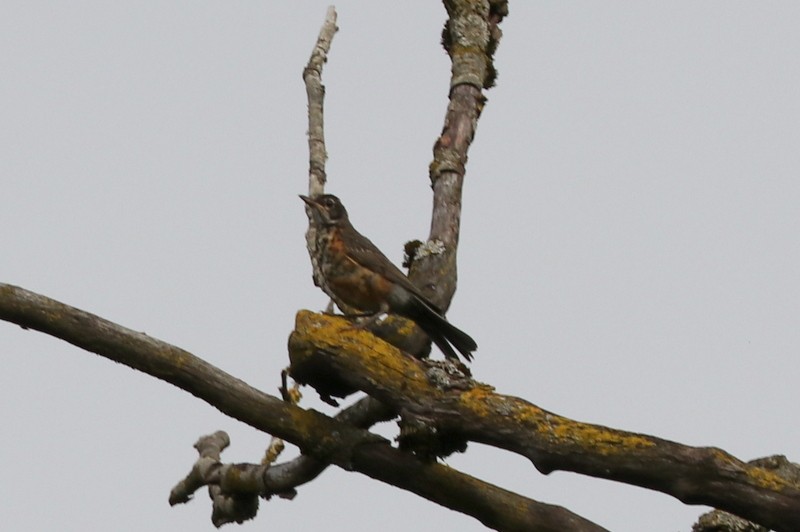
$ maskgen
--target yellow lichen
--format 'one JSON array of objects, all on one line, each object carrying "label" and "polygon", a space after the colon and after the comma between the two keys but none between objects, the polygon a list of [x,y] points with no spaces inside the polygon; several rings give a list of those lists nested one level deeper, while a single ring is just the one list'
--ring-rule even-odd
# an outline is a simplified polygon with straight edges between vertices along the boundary
[{"label": "yellow lichen", "polygon": [[748,477],[749,477],[759,486],[766,489],[779,491],[790,487],[796,489],[798,487],[795,485],[771,471],[757,466],[749,466],[745,471]]},{"label": "yellow lichen", "polygon": [[655,446],[657,444],[646,436],[614,430],[603,426],[586,424],[553,415],[549,422],[540,427],[557,440],[565,440],[583,446],[591,447],[601,454],[609,454],[626,453],[631,451]]}]

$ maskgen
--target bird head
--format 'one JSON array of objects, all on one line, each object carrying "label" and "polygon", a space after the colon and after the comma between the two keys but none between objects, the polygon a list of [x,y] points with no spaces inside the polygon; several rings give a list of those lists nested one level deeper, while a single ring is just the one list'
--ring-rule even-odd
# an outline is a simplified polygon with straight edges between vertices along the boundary
[{"label": "bird head", "polygon": [[314,212],[318,213],[323,225],[334,225],[343,220],[347,220],[347,212],[338,197],[328,194],[312,197],[300,195],[300,197]]}]

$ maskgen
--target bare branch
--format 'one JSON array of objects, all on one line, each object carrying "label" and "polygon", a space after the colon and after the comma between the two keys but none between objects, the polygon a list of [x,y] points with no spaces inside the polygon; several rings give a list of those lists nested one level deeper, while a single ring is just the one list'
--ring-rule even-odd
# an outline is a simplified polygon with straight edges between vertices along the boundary
[{"label": "bare branch", "polygon": [[[307,191],[311,197],[323,194],[327,178],[325,168],[327,157],[324,133],[324,106],[325,88],[321,79],[323,67],[326,62],[333,38],[338,29],[336,25],[337,15],[335,8],[330,6],[307,65],[303,71],[303,78],[306,88],[308,107],[309,182]],[[312,266],[314,284],[321,288],[332,300],[336,300],[332,291],[327,287],[319,265],[319,253],[317,249],[317,228],[313,220],[313,214],[307,206],[306,211],[309,218],[309,226],[305,236]]]},{"label": "bare branch", "polygon": [[309,184],[308,191],[311,196],[322,194],[326,180],[325,164],[327,157],[324,134],[324,101],[325,89],[321,79],[322,71],[328,55],[333,38],[338,29],[336,25],[337,15],[335,8],[331,5],[327,11],[325,20],[319,34],[308,63],[303,72],[303,77],[306,88],[308,104],[309,177]]},{"label": "bare branch", "polygon": [[507,12],[507,3],[503,0],[445,0],[444,4],[449,16],[443,31],[442,43],[451,59],[450,99],[442,131],[435,143],[429,172],[434,194],[430,234],[427,243],[412,261],[410,276],[413,282],[424,289],[428,298],[444,310],[448,308],[455,293],[457,277],[456,249],[459,241],[462,190],[470,146],[477,128],[477,123],[486,101],[482,90],[492,87],[496,75],[492,58],[502,34],[498,26]]},{"label": "bare branch", "polygon": [[565,470],[653,489],[671,495],[688,504],[704,504],[724,510],[779,531],[800,531],[800,485],[762,467],[747,464],[719,449],[692,447],[653,437],[575,421],[544,410],[520,398],[498,394],[489,386],[472,381],[466,382],[462,374],[452,378],[437,365],[409,357],[364,331],[354,331],[347,321],[336,317],[303,312],[297,315],[295,330],[290,338],[291,373],[299,380],[314,383],[317,371],[328,379],[338,379],[343,385],[361,390],[397,409],[402,415],[430,428],[428,432],[446,440],[446,448],[459,448],[458,439],[480,442],[517,453],[530,459],[538,470],[546,474],[556,470]]},{"label": "bare branch", "polygon": [[[298,446],[304,454],[323,463],[331,463],[350,471],[356,471],[386,483],[405,489],[446,507],[473,516],[489,527],[505,530],[571,530],[596,532],[604,529],[560,507],[536,502],[474,478],[437,463],[424,462],[407,453],[391,447],[383,438],[311,410],[306,410],[259,391],[184,350],[142,333],[131,330],[97,316],[12,285],[0,283],[0,319],[45,333],[168,382],[207,402],[229,416],[264,432],[278,436]],[[246,494],[261,488],[258,484],[267,476],[255,474],[264,471],[264,465],[236,464],[219,471],[219,486],[236,485],[232,478],[244,474],[247,481],[242,488]],[[173,493],[177,502],[188,499],[187,493]],[[182,481],[189,486],[196,485],[195,478]],[[209,464],[208,475],[215,477],[213,464]],[[213,449],[204,454],[213,458],[217,453]],[[204,441],[200,449],[208,449]]]},{"label": "bare branch", "polygon": [[[220,452],[230,444],[226,433],[221,431],[212,435],[204,436],[193,446],[198,450],[199,456],[187,477],[176,485],[170,493],[170,505],[189,502],[195,491],[204,486],[220,486],[221,479],[227,478],[227,485],[224,493],[217,490],[211,494],[214,505],[214,522],[241,522],[254,516],[258,505],[251,502],[240,507],[217,505],[215,501],[227,493],[235,494],[236,499],[246,500],[252,498],[278,496],[291,499],[296,495],[296,488],[315,479],[331,464],[304,455],[282,464],[263,463],[238,465],[237,476],[223,474]],[[335,419],[352,426],[365,429],[380,421],[385,421],[397,416],[391,410],[377,400],[367,397],[338,413]],[[223,507],[230,511],[221,512]],[[252,515],[246,513],[253,510]]]},{"label": "bare branch", "polygon": [[[692,532],[770,532],[767,528],[743,519],[727,512],[715,509],[700,516],[692,528]],[[790,482],[800,486],[800,464],[792,463],[784,455],[774,455],[749,461],[749,465],[756,466],[772,472]]]},{"label": "bare branch", "polygon": [[[374,443],[385,440],[362,430],[352,429],[320,413],[295,406],[262,392],[182,349],[142,333],[127,328],[95,315],[12,285],[0,283],[0,319],[49,334],[84,349],[143,372],[172,384],[207,402],[225,414],[260,430],[291,442],[309,454],[317,456],[340,453],[357,442]],[[343,440],[330,439],[330,433],[342,430]],[[346,456],[339,456],[333,463],[347,465]],[[324,442],[328,447],[322,450],[320,442]]]},{"label": "bare branch", "polygon": [[229,436],[223,430],[213,434],[201,437],[194,446],[199,453],[199,457],[188,476],[180,482],[171,490],[169,500],[170,505],[189,502],[196,490],[208,484],[212,503],[212,523],[217,527],[234,522],[241,523],[254,517],[258,509],[258,497],[261,491],[261,479],[267,466],[244,467],[231,464],[224,465],[220,463],[220,454],[230,443]]}]

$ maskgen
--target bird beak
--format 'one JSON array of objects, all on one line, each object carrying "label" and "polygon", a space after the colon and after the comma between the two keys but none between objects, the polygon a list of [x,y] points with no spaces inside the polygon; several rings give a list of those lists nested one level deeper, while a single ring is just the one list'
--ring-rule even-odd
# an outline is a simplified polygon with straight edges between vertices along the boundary
[{"label": "bird beak", "polygon": [[298,195],[308,206],[312,208],[312,211],[316,211],[324,214],[324,209],[315,199],[302,195]]}]

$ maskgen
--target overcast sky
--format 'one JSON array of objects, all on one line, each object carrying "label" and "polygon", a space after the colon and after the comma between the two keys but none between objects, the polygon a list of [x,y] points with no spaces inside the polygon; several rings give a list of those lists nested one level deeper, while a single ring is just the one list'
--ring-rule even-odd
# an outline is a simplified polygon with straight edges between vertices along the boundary
[{"label": "overcast sky", "polygon": [[[477,379],[573,419],[643,432],[690,445],[716,445],[745,460],[780,452],[799,462],[800,426],[796,422],[800,301],[800,149],[800,3],[787,1],[613,2],[514,1],[496,59],[499,77],[479,125],[466,176],[458,292],[448,317],[480,344],[472,370]],[[327,299],[313,284],[304,238],[307,220],[299,198],[307,184],[306,103],[301,74],[326,11],[327,2],[89,1],[74,3],[5,0],[0,12],[0,282],[14,283],[180,346],[255,386],[275,394],[296,309],[323,309]],[[225,461],[259,461],[268,438],[168,384],[33,331],[0,322],[0,420],[2,424],[0,518],[5,530],[213,530],[205,492],[189,504],[170,509],[167,494],[197,458],[192,445],[200,435],[224,428],[233,438]],[[380,2],[360,0],[339,2],[339,28],[325,73],[329,190],[343,199],[355,224],[399,264],[404,241],[427,236],[431,204],[427,168],[448,100],[449,61],[438,43],[445,12],[439,1]],[[467,453],[447,460],[455,468],[544,502],[560,504],[614,531],[687,531],[704,507],[688,507],[663,494],[563,472],[542,476],[524,458],[473,444]],[[256,521],[227,530],[483,530],[479,522],[377,482],[333,468],[300,490],[296,500],[264,503]],[[302,405],[332,412],[308,389]]]}]

